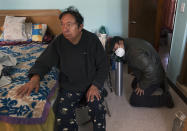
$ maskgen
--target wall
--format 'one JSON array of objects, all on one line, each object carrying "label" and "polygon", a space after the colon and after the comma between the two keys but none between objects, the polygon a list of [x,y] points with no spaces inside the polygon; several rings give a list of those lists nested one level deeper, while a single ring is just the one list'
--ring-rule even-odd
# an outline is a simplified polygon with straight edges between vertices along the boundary
[{"label": "wall", "polygon": [[[68,6],[73,5],[78,8],[80,12],[83,16],[85,20],[84,26],[87,29],[94,32],[98,30],[101,25],[104,25],[111,36],[118,35],[125,37],[129,36],[128,35],[128,8],[129,0],[91,0],[93,1],[87,0],[34,0],[0,0],[0,9],[59,9],[61,10],[68,7]],[[180,72],[181,65],[183,56],[187,33],[187,10],[186,8],[184,13],[181,13],[179,7],[181,3],[187,1],[185,0],[178,0],[178,6],[176,15],[175,26],[173,34],[172,42],[171,46],[170,55],[167,71],[167,75],[170,80],[174,83],[176,82],[176,79]],[[187,4],[186,7],[187,9]]]},{"label": "wall", "polygon": [[171,46],[170,55],[167,71],[167,75],[170,80],[175,84],[176,84],[177,77],[179,76],[181,68],[182,62],[183,59],[185,46],[187,34],[187,6],[186,4],[185,10],[184,13],[180,12],[180,7],[182,2],[185,2],[187,5],[187,2],[186,0],[178,0],[178,4],[177,11],[176,15],[175,24],[173,35]]},{"label": "wall", "polygon": [[101,25],[105,26],[110,35],[114,36],[115,35],[119,35],[125,37],[129,36],[128,35],[128,0],[0,0],[0,9],[61,9],[61,10],[66,8],[71,5],[72,5],[79,9],[80,12],[83,16],[85,20],[85,28],[93,32],[97,31]]},{"label": "wall", "polygon": [[[68,7],[68,6],[73,5],[78,8],[80,12],[83,16],[85,20],[84,24],[86,29],[87,29],[94,32],[98,30],[101,25],[102,25],[106,26],[107,30],[111,36],[118,35],[125,37],[129,36],[128,35],[128,8],[129,0],[91,0],[93,1],[87,0],[34,0],[0,0],[0,9],[59,9],[61,10]],[[173,34],[172,42],[171,46],[170,55],[167,71],[167,75],[170,80],[174,83],[176,82],[176,79],[180,72],[181,65],[184,52],[184,48],[186,40],[187,32],[187,10],[186,8],[184,13],[181,13],[179,7],[181,3],[187,1],[185,0],[178,0],[178,6],[176,16],[175,26]],[[186,7],[187,9],[187,4]]]}]

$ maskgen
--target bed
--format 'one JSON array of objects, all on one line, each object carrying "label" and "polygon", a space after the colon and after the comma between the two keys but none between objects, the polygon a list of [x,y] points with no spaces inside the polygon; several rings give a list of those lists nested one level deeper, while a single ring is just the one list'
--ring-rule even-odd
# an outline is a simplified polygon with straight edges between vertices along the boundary
[{"label": "bed", "polygon": [[[44,78],[40,84],[40,88],[38,93],[32,92],[30,96],[26,96],[22,98],[16,96],[16,90],[23,84],[28,81],[27,73],[30,68],[34,63],[37,58],[45,49],[48,45],[41,42],[28,42],[20,44],[17,42],[19,44],[0,45],[0,51],[16,58],[17,64],[11,68],[9,74],[11,78],[11,83],[7,85],[0,88],[0,131],[29,131],[33,130],[38,131],[52,131],[54,126],[54,115],[52,110],[51,101],[55,95],[54,96],[56,89],[57,85],[56,83],[58,71],[54,67]],[[39,23],[43,23],[47,24],[47,30],[55,36],[61,33],[60,22],[58,19],[58,17],[61,11],[59,10],[0,10],[0,27],[2,26],[5,20],[5,16],[26,16],[26,22]]]}]

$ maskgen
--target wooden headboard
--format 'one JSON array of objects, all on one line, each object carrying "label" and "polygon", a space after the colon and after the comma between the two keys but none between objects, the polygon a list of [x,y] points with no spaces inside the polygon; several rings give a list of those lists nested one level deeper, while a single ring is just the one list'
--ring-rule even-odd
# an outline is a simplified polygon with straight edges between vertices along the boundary
[{"label": "wooden headboard", "polygon": [[47,24],[49,31],[53,33],[55,35],[57,35],[61,33],[60,19],[59,21],[58,16],[60,15],[61,11],[56,9],[51,9],[53,10],[0,10],[0,27],[3,26],[4,20],[5,20],[5,16],[25,16],[27,17],[26,22],[30,22],[40,24]]}]

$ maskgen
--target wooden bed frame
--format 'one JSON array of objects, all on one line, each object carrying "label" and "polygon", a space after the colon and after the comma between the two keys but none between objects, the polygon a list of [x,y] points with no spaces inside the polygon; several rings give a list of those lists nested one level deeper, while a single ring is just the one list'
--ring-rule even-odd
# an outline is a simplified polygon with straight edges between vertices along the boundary
[{"label": "wooden bed frame", "polygon": [[60,10],[56,9],[52,9],[50,10],[0,10],[0,27],[2,27],[5,19],[5,16],[25,16],[27,17],[26,22],[30,22],[40,24],[47,24],[48,28],[49,31],[55,35],[57,35],[61,33],[61,29],[60,20],[58,18],[61,12]]}]

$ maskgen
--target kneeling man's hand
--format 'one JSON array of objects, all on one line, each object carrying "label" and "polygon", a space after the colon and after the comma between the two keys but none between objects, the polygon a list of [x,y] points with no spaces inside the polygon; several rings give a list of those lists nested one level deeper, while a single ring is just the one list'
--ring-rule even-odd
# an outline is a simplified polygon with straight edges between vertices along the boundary
[{"label": "kneeling man's hand", "polygon": [[98,89],[95,85],[91,85],[91,86],[88,90],[86,95],[88,103],[89,101],[93,102],[94,101],[94,97],[96,97],[98,101],[99,100],[101,99],[100,93]]},{"label": "kneeling man's hand", "polygon": [[139,84],[137,84],[137,88],[135,90],[136,95],[140,95],[138,96],[144,95],[144,90],[139,87]]}]

